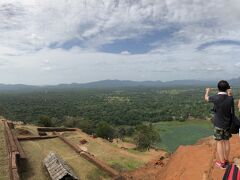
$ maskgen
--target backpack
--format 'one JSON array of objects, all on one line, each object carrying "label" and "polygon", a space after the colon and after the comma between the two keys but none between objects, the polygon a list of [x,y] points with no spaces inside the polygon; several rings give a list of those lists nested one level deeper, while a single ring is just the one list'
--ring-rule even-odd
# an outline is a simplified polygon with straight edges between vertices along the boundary
[{"label": "backpack", "polygon": [[226,170],[222,180],[240,180],[240,173],[239,169],[236,165],[232,164],[233,165],[229,165]]},{"label": "backpack", "polygon": [[236,117],[235,112],[234,101],[233,99],[232,110],[233,110],[232,115],[231,124],[230,128],[230,132],[231,134],[235,134],[239,133],[240,123],[239,119]]},{"label": "backpack", "polygon": [[233,116],[233,117],[230,128],[230,133],[233,134],[238,134],[239,133],[240,123],[239,119],[235,116]]},{"label": "backpack", "polygon": [[[230,131],[231,134],[238,134],[239,132],[240,124],[240,120],[236,117],[235,113],[234,100],[233,98],[232,105],[232,114],[231,118]],[[214,108],[213,108],[215,112],[217,111],[218,107],[214,106]],[[227,98],[225,97],[220,105],[224,103]]]}]

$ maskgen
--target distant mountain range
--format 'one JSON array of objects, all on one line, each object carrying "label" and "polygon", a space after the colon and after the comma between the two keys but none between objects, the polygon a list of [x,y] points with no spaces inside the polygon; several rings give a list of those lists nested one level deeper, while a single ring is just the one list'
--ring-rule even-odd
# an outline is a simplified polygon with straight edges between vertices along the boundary
[{"label": "distant mountain range", "polygon": [[127,87],[158,87],[185,86],[187,85],[192,86],[199,86],[213,84],[214,82],[207,81],[191,80],[178,80],[165,82],[159,81],[138,81],[120,80],[105,80],[101,81],[93,82],[82,84],[61,84],[54,87],[65,88],[74,88],[72,87],[81,88],[108,88]]},{"label": "distant mountain range", "polygon": [[[164,82],[160,81],[140,81],[118,80],[101,80],[103,81],[99,81],[81,84],[80,83],[64,84],[55,85],[37,86],[28,85],[20,84],[15,84],[11,85],[7,84],[0,84],[0,91],[28,91],[41,90],[64,89],[81,89],[108,88],[139,87],[170,87],[191,86],[216,86],[217,81],[212,81],[190,80],[177,80]],[[235,78],[228,81],[230,82],[231,86],[240,86],[240,78]]]}]

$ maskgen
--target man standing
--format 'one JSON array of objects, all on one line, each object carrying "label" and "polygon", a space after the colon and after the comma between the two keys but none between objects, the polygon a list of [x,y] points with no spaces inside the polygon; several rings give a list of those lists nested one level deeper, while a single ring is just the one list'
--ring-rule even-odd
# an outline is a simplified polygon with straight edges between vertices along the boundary
[{"label": "man standing", "polygon": [[230,128],[233,115],[234,112],[233,107],[234,104],[232,96],[228,96],[228,90],[230,90],[229,82],[222,80],[218,82],[218,93],[217,95],[209,96],[210,90],[212,89],[208,88],[206,89],[205,98],[206,101],[214,104],[214,135],[217,145],[217,152],[219,157],[219,161],[215,162],[217,167],[225,169],[229,163],[229,159],[230,145],[229,140],[231,137]]}]

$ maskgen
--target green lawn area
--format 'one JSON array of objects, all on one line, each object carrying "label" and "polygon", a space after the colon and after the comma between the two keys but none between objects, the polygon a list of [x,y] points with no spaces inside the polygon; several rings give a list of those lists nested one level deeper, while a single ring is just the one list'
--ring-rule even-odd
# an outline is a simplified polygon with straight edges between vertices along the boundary
[{"label": "green lawn area", "polygon": [[27,156],[27,163],[21,166],[20,174],[22,179],[35,180],[49,180],[50,178],[46,169],[43,164],[43,159],[47,156],[50,151],[52,151],[60,155],[73,170],[78,177],[82,180],[108,179],[109,179],[109,176],[99,169],[94,165],[81,157],[74,151],[68,146],[59,139],[55,138],[56,139],[52,139],[33,141],[22,141],[21,144]]},{"label": "green lawn area", "polygon": [[8,180],[9,178],[9,173],[8,160],[7,156],[8,158],[7,152],[5,139],[4,134],[4,127],[2,122],[0,119],[0,180]]},{"label": "green lawn area", "polygon": [[195,144],[199,139],[210,136],[213,134],[212,129],[212,125],[210,122],[201,120],[191,120],[183,122],[174,121],[162,122],[154,123],[154,127],[160,132],[161,140],[161,142],[156,143],[155,146],[162,149],[172,152],[176,150],[179,145],[188,145]]},{"label": "green lawn area", "polygon": [[140,154],[135,154],[121,149],[109,142],[105,140],[99,139],[93,139],[87,135],[83,133],[81,134],[78,132],[69,132],[64,135],[68,140],[77,145],[78,145],[80,140],[85,138],[88,142],[88,143],[84,145],[90,153],[118,171],[127,171],[135,169],[142,166],[146,163],[146,162],[142,159],[146,157],[146,161],[148,160],[146,156],[144,153]]},{"label": "green lawn area", "polygon": [[[33,136],[38,136],[38,132],[37,129],[38,127],[37,126],[29,125],[17,125],[16,124],[15,129],[17,133],[17,130],[26,130],[30,132]],[[19,135],[18,132],[17,134]],[[29,136],[28,133],[27,135]]]}]

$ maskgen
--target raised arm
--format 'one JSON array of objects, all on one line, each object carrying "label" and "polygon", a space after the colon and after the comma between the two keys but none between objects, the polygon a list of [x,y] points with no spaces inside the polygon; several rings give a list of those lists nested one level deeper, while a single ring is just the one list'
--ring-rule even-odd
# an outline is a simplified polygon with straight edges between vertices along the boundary
[{"label": "raised arm", "polygon": [[204,96],[205,101],[207,101],[208,103],[209,99],[209,94],[211,89],[210,88],[206,88],[205,97]]},{"label": "raised arm", "polygon": [[238,108],[240,112],[240,98],[238,102]]}]

